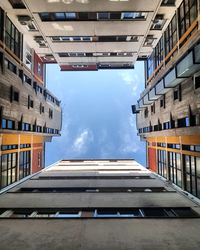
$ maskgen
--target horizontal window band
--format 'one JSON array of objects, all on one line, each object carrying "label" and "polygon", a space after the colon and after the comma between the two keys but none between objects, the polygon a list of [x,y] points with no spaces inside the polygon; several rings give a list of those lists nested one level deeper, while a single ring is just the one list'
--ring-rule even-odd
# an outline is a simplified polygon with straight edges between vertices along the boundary
[{"label": "horizontal window band", "polygon": [[128,207],[130,208],[124,207],[119,208],[107,207],[107,208],[104,207],[100,208],[4,208],[0,209],[0,219],[82,219],[86,218],[90,219],[118,219],[125,218],[129,219],[136,218],[168,218],[199,218],[200,215],[189,207],[144,207],[140,208]]},{"label": "horizontal window band", "polygon": [[138,192],[145,192],[149,193],[156,192],[175,192],[174,190],[170,191],[169,191],[163,187],[128,187],[124,188],[118,187],[77,187],[74,188],[72,187],[66,188],[60,187],[44,188],[37,187],[35,188],[22,188],[15,190],[17,191],[11,191],[7,193],[118,193],[123,192],[127,193]]},{"label": "horizontal window band", "polygon": [[64,21],[145,21],[148,13],[148,11],[143,12],[141,11],[136,12],[134,11],[116,11],[110,12],[106,11],[102,11],[100,12],[43,12],[37,13],[40,17],[41,21],[46,22],[57,21],[55,22]]},{"label": "horizontal window band", "polygon": [[145,176],[41,176],[32,178],[32,180],[58,180],[73,179],[71,180],[78,179],[78,180],[85,179],[105,179],[103,180],[109,179],[107,180],[116,179],[154,179],[156,178],[147,175]]}]

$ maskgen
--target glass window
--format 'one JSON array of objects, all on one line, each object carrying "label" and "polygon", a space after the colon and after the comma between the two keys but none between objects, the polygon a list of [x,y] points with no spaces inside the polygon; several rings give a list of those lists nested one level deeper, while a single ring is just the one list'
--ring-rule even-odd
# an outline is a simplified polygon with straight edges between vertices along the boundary
[{"label": "glass window", "polygon": [[66,19],[76,19],[76,13],[74,12],[66,12],[65,15],[66,15]]},{"label": "glass window", "polygon": [[200,176],[200,157],[196,157],[196,173],[199,178]]},{"label": "glass window", "polygon": [[6,24],[5,37],[5,42],[7,47],[19,58],[20,58],[20,48],[21,50],[20,41],[20,34],[19,32],[7,16],[6,20]]},{"label": "glass window", "polygon": [[58,19],[58,21],[63,20],[65,20],[65,13],[61,12],[58,12],[54,13],[54,14],[56,22]]},{"label": "glass window", "polygon": [[106,12],[102,12],[98,13],[98,19],[101,20],[105,20],[110,19],[110,13]]},{"label": "glass window", "polygon": [[19,165],[20,169],[19,167],[20,175],[20,179],[25,177],[29,175],[31,171],[30,170],[31,162],[30,151],[23,151],[25,152],[20,152],[20,163]]},{"label": "glass window", "polygon": [[7,186],[7,171],[3,171],[1,174],[1,188],[3,188]]}]

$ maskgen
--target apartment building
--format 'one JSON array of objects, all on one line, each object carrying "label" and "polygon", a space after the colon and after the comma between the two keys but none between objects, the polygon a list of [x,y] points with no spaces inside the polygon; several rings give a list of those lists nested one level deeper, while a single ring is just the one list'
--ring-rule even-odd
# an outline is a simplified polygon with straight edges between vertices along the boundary
[{"label": "apartment building", "polygon": [[163,180],[133,160],[128,159],[116,160],[87,160],[62,160],[50,166],[20,182],[11,188],[7,188],[0,196],[0,221],[1,249],[78,249],[136,249],[199,249],[200,211],[199,204],[186,196],[183,192],[177,191],[170,183]]},{"label": "apartment building", "polygon": [[30,174],[40,170],[44,165],[44,143],[51,140],[52,136],[59,136],[61,128],[61,112],[60,101],[46,88],[45,79],[45,65],[37,54],[28,37],[28,31],[26,32],[23,27],[18,25],[15,20],[11,20],[9,11],[4,8],[5,1],[0,1],[0,189],[5,187]]},{"label": "apartment building", "polygon": [[173,17],[167,27],[163,30],[159,41],[158,41],[151,54],[145,62],[145,74],[146,78],[145,89],[141,94],[137,104],[132,106],[133,111],[136,115],[138,134],[142,140],[147,141],[147,159],[148,167],[192,195],[200,198],[200,62],[199,58],[200,52],[200,25],[199,21],[200,13],[200,0],[192,1],[183,0],[177,4],[174,12]]},{"label": "apartment building", "polygon": [[151,54],[153,48],[160,38],[161,32],[167,25],[173,16],[176,6],[175,2],[181,2],[173,0],[139,0],[141,1],[133,0],[94,0],[92,1],[86,0],[6,0],[1,2],[2,7],[8,14],[11,21],[24,30],[26,36],[42,62],[49,63],[58,63],[62,71],[87,70],[110,69],[132,69],[136,60],[144,59]]}]

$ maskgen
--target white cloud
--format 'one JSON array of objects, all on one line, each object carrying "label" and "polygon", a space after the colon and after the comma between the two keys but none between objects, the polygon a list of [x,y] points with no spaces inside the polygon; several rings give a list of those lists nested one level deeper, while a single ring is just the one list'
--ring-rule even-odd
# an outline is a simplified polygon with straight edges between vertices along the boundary
[{"label": "white cloud", "polygon": [[139,74],[133,73],[135,71],[127,71],[119,73],[120,77],[121,77],[123,82],[127,85],[130,85],[131,87],[132,93],[135,97],[138,93],[137,93],[140,83],[140,79],[138,75]]},{"label": "white cloud", "polygon": [[121,136],[121,144],[120,151],[124,153],[134,153],[139,152],[137,151],[141,149],[140,146],[140,142],[138,137],[137,136],[137,130],[136,126],[135,117],[132,115],[131,114],[128,118],[126,123],[123,123],[122,128],[121,126],[121,131],[119,131],[119,132]]},{"label": "white cloud", "polygon": [[89,144],[90,143],[93,141],[93,133],[88,129],[84,129],[75,139],[73,143],[73,147],[72,145],[73,151],[78,152],[85,151]]}]

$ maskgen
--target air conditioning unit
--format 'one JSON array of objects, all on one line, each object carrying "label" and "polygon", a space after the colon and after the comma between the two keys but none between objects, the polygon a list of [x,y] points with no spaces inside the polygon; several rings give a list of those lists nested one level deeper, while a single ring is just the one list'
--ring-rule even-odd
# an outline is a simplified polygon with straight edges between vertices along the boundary
[{"label": "air conditioning unit", "polygon": [[151,44],[153,43],[155,39],[153,35],[148,35],[146,38],[144,45],[147,46],[153,45]]},{"label": "air conditioning unit", "polygon": [[21,25],[28,25],[26,24],[32,20],[30,16],[26,15],[18,15],[20,16],[16,16],[18,17],[18,21],[19,21]]},{"label": "air conditioning unit", "polygon": [[43,37],[41,36],[35,36],[34,39],[37,43],[38,42],[44,41]]}]

